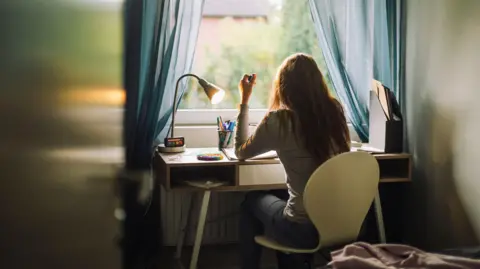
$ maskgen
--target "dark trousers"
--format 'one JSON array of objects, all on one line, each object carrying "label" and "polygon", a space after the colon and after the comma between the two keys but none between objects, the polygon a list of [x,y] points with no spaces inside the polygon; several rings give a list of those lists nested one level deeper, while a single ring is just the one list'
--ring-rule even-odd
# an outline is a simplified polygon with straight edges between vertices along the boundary
[{"label": "dark trousers", "polygon": [[[241,264],[241,269],[255,269],[259,268],[262,251],[262,246],[258,245],[254,240],[255,235],[266,235],[281,244],[296,248],[315,248],[318,244],[319,237],[317,232],[312,223],[299,223],[291,221],[285,218],[283,213],[288,195],[287,191],[278,191],[272,192],[256,191],[247,194],[243,203],[240,220],[240,242]],[[285,264],[290,264],[295,257],[279,252],[277,252],[277,259],[279,268],[288,268]]]}]

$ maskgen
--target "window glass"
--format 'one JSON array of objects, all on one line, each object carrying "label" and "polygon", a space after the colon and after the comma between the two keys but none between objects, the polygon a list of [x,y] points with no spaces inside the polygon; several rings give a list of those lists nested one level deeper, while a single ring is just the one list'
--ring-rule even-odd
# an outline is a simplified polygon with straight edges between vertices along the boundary
[{"label": "window glass", "polygon": [[222,102],[216,105],[211,105],[195,79],[191,79],[179,109],[222,109],[235,108],[240,101],[237,86],[244,73],[257,73],[257,83],[250,104],[250,108],[267,108],[272,82],[278,67],[286,57],[294,53],[301,52],[313,55],[332,89],[326,73],[326,68],[321,51],[319,47],[307,0],[206,0],[198,38],[192,72],[226,90],[226,95]]}]

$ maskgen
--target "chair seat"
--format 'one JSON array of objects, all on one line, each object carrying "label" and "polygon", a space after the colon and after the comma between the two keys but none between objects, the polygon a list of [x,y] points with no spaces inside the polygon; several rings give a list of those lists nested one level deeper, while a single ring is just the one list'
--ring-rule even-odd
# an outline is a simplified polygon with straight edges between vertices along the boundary
[{"label": "chair seat", "polygon": [[268,248],[286,253],[305,253],[303,254],[310,253],[314,253],[318,251],[319,247],[312,249],[299,249],[285,246],[267,237],[262,235],[263,236],[255,236],[255,242],[267,248]]}]

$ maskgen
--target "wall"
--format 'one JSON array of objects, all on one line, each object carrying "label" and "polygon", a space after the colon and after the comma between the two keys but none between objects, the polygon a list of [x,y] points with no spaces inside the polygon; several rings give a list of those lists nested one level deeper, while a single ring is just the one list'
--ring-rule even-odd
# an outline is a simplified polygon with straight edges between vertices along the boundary
[{"label": "wall", "polygon": [[408,217],[405,222],[409,241],[421,247],[429,249],[437,249],[478,244],[480,229],[480,145],[477,141],[480,133],[480,109],[478,111],[480,64],[480,0],[408,0],[406,4],[406,39],[405,78],[407,130],[410,151],[414,159],[414,180],[409,204]]},{"label": "wall", "polygon": [[113,187],[118,165],[122,163],[121,135],[122,117],[111,107],[111,90],[121,86],[121,2],[109,5],[94,1],[7,1],[0,1],[0,34],[2,38],[0,69],[0,168],[0,268],[41,268],[100,269],[121,267],[120,254],[116,239],[119,235],[119,223],[114,217],[115,202]]}]

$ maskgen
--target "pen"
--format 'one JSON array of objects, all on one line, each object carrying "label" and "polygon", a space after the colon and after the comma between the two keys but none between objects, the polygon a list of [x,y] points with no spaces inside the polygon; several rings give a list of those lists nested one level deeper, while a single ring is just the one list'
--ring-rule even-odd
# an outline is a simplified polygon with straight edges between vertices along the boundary
[{"label": "pen", "polygon": [[227,145],[230,144],[231,138],[232,140],[233,132],[236,122],[234,121],[232,122],[231,122],[228,130],[230,131],[229,133],[230,135],[227,142]]},{"label": "pen", "polygon": [[225,126],[221,116],[219,116],[220,123],[221,129],[222,131],[226,130],[224,128]]},{"label": "pen", "polygon": [[223,127],[220,121],[221,121],[220,117],[217,117],[217,126],[219,130],[223,130]]},{"label": "pen", "polygon": [[233,122],[231,122],[228,129],[229,131],[233,131],[236,123],[234,120]]},{"label": "pen", "polygon": [[230,141],[231,133],[232,132],[228,132],[228,134],[227,132],[224,140],[223,143],[223,148],[226,148],[228,145]]}]

